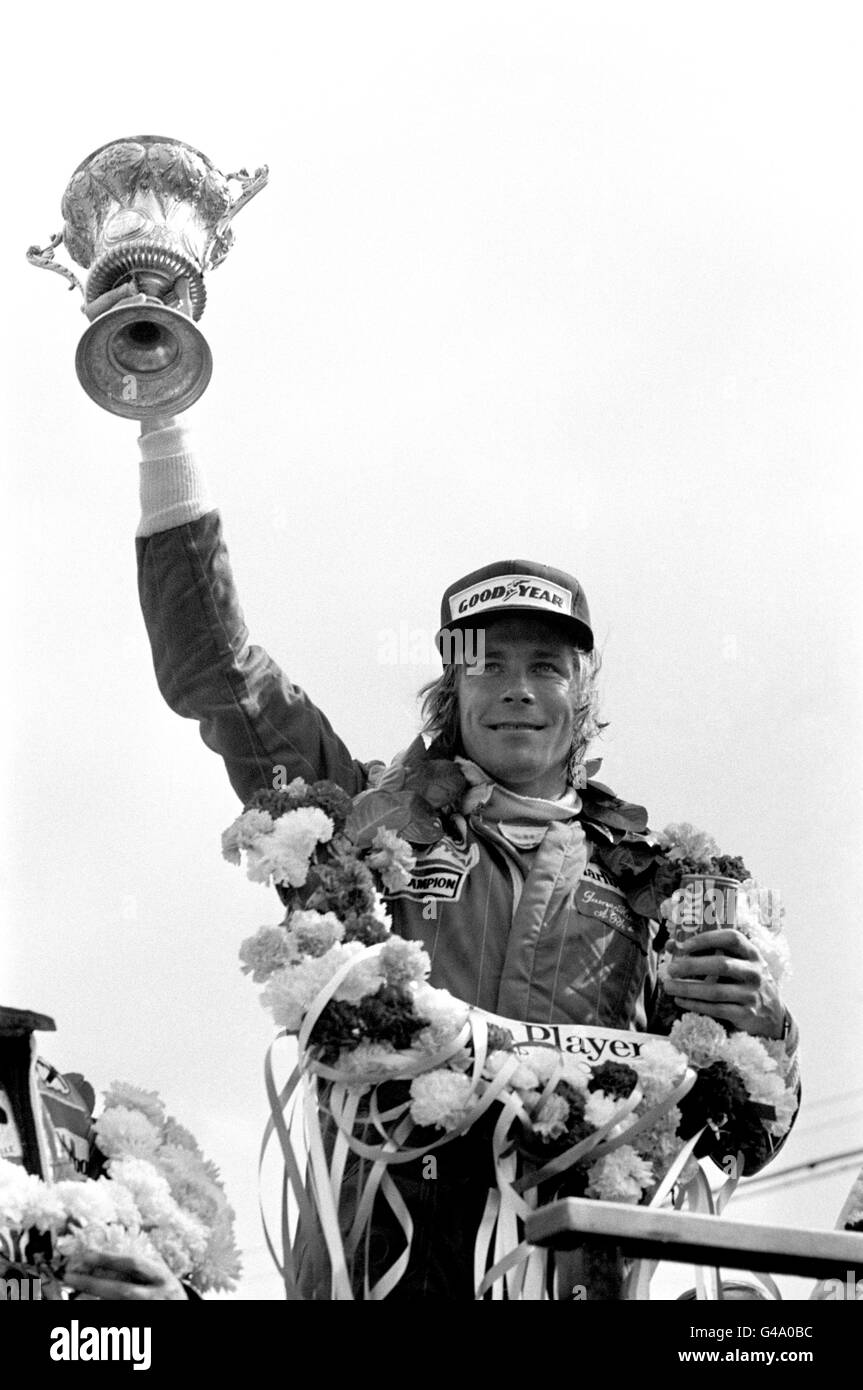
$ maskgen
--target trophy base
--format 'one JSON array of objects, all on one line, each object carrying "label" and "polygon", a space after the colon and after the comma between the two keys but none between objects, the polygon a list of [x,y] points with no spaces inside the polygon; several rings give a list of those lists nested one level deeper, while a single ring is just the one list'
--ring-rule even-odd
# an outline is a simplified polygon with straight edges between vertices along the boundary
[{"label": "trophy base", "polygon": [[91,399],[110,413],[126,418],[143,420],[180,414],[197,401],[207,387],[212,371],[212,356],[204,335],[186,315],[163,304],[115,306],[95,320],[82,336],[76,352],[76,369],[79,381]]}]

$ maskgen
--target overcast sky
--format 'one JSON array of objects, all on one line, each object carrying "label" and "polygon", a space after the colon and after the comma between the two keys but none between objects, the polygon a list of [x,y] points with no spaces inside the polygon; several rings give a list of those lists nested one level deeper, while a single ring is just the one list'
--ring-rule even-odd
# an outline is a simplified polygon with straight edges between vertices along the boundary
[{"label": "overcast sky", "polygon": [[[58,4],[16,21],[6,109],[6,197],[2,222],[6,420],[4,757],[9,791],[4,858],[4,1002],[53,1014],[59,1030],[43,1049],[59,1066],[84,1070],[99,1089],[118,1076],[158,1090],[224,1171],[247,1255],[246,1297],[280,1297],[257,1220],[256,1159],[266,1112],[261,1063],[271,1028],[235,958],[241,939],[279,914],[277,898],[220,860],[219,835],[239,810],[220,763],[159,699],[138,606],[132,542],[137,518],[136,427],[93,406],[74,377],[74,350],[85,323],[60,277],[30,270],[22,253],[60,229],[59,201],[72,170],[98,145],[147,130],[198,146],[224,171],[269,163],[271,185],[236,218],[236,247],[209,280],[204,329],[216,362],[207,396],[187,415],[221,509],[250,631],[323,708],[357,757],[392,757],[417,731],[416,689],[435,672],[428,649],[446,584],[491,559],[526,556],[574,571],[585,585],[604,658],[603,780],[648,808],[653,826],[690,819],[783,894],[796,970],[787,994],[804,1036],[805,1109],[777,1167],[859,1147],[861,1140],[861,664],[859,500],[861,326],[860,41],[851,4],[406,3],[148,6],[142,15],[96,1],[80,19]],[[739,1193],[728,1215],[832,1226],[852,1172],[763,1194]],[[392,665],[387,634],[402,635],[402,661]]]}]

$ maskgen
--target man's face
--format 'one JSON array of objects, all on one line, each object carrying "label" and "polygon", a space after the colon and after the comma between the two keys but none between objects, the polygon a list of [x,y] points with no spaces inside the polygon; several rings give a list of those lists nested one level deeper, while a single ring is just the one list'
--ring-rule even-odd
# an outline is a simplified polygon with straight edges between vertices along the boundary
[{"label": "man's face", "polygon": [[556,797],[565,790],[567,765],[571,749],[577,674],[571,643],[553,623],[525,615],[515,614],[492,619],[486,625],[484,663],[475,666],[463,665],[458,668],[458,694],[460,731],[465,753],[501,784],[522,795]]}]

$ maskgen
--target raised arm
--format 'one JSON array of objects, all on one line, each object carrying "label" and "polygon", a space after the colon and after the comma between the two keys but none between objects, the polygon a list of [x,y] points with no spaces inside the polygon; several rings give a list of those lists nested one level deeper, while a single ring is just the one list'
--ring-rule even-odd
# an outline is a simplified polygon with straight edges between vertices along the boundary
[{"label": "raised arm", "polygon": [[141,435],[141,519],[136,539],[140,599],[160,691],[170,707],[181,716],[198,720],[203,743],[223,757],[232,786],[244,802],[256,790],[301,776],[307,780],[332,779],[352,795],[366,786],[366,768],[352,757],[327,720],[301,689],[292,684],[263,649],[251,644],[237,596],[218,511],[213,509],[200,471],[191,454],[187,431],[171,420]]}]

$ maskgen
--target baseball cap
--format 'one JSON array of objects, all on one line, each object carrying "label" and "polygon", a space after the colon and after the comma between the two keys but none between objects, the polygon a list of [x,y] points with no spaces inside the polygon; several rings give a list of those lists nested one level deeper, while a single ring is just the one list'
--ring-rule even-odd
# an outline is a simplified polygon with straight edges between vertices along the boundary
[{"label": "baseball cap", "polygon": [[513,559],[489,564],[455,581],[445,590],[441,605],[441,628],[436,637],[438,648],[442,650],[442,632],[453,627],[481,627],[490,617],[513,613],[525,613],[552,619],[566,629],[578,648],[591,652],[594,642],[586,596],[579,582],[567,572],[532,561]]}]

